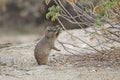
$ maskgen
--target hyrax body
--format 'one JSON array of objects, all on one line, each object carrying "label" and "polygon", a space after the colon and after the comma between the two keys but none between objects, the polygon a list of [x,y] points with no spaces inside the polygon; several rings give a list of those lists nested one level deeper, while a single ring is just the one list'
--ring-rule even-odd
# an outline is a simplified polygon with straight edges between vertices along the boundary
[{"label": "hyrax body", "polygon": [[35,57],[37,62],[39,65],[43,65],[47,64],[49,55],[52,49],[59,51],[61,51],[54,46],[55,41],[59,34],[58,30],[54,27],[50,26],[48,26],[45,32],[45,34],[43,38],[39,41],[35,47],[34,54]]}]

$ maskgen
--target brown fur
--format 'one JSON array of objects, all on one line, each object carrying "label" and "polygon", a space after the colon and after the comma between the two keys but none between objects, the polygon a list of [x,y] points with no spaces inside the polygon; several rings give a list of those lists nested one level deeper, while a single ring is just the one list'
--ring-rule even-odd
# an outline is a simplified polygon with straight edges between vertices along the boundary
[{"label": "brown fur", "polygon": [[59,51],[61,51],[55,47],[54,44],[56,39],[58,35],[58,33],[57,29],[53,28],[55,27],[48,26],[45,32],[45,34],[43,38],[39,41],[35,47],[34,53],[35,59],[36,57],[37,62],[39,65],[43,65],[47,64],[49,55],[52,49]]}]

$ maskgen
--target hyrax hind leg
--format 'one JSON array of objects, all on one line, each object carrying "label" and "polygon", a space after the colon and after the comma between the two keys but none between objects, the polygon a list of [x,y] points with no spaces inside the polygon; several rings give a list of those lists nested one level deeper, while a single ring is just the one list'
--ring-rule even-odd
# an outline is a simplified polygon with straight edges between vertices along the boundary
[{"label": "hyrax hind leg", "polygon": [[38,64],[41,65],[46,65],[48,62],[48,56],[37,56],[36,59]]}]

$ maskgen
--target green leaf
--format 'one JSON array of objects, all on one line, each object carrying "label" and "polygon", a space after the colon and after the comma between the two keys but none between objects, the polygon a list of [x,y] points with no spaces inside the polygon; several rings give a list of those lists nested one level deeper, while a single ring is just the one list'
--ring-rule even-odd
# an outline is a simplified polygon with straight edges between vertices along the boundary
[{"label": "green leaf", "polygon": [[46,5],[48,5],[49,4],[51,0],[45,0]]},{"label": "green leaf", "polygon": [[100,13],[100,16],[104,16],[105,14],[105,12],[104,11],[100,11],[99,15]]},{"label": "green leaf", "polygon": [[46,15],[46,19],[50,19],[50,14],[52,13],[48,12]]},{"label": "green leaf", "polygon": [[58,18],[57,17],[54,13],[54,15],[51,20],[54,21]]},{"label": "green leaf", "polygon": [[53,5],[52,7],[48,8],[48,12],[49,11],[46,15],[46,19],[50,19],[51,21],[55,21],[59,15],[58,16],[60,9],[60,7],[58,6]]},{"label": "green leaf", "polygon": [[102,25],[103,24],[98,17],[97,19],[96,17],[95,24],[100,25]]}]

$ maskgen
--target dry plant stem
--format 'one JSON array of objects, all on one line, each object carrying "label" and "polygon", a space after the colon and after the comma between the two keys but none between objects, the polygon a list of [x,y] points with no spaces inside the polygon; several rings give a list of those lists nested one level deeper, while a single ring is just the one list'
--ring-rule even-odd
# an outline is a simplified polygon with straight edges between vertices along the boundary
[{"label": "dry plant stem", "polygon": [[120,36],[116,34],[115,33],[117,32],[112,32],[108,30],[107,29],[108,32],[119,38]]},{"label": "dry plant stem", "polygon": [[[94,18],[87,13],[85,12],[87,11],[85,11],[76,5],[74,5],[75,10],[79,12],[79,13],[83,15],[83,19],[84,17],[88,22],[92,23],[90,22],[94,22]],[[79,6],[80,6],[80,5],[79,4]]]},{"label": "dry plant stem", "polygon": [[72,49],[68,47],[67,48],[78,53],[83,53],[74,49]]},{"label": "dry plant stem", "polygon": [[60,42],[63,44],[65,44],[70,45],[74,47],[80,48],[82,47],[69,43],[62,42],[58,40]]},{"label": "dry plant stem", "polygon": [[[74,47],[80,48],[80,47],[73,44],[69,44],[69,43],[62,42],[58,40],[59,43],[63,45],[65,44],[72,45]],[[72,49],[68,47],[65,48],[68,49],[69,49],[74,51],[78,53],[83,53],[77,50],[73,49]]]},{"label": "dry plant stem", "polygon": [[[65,44],[70,45],[77,48],[81,48],[82,47],[69,43],[62,42],[58,40],[57,41],[64,47],[65,47],[67,46],[63,46]],[[67,49],[70,49],[76,52],[83,53],[83,52],[78,51],[67,47],[67,48],[65,49],[69,48]],[[89,50],[94,51],[93,49],[86,48],[82,48],[85,50]],[[98,44],[97,46],[99,46]],[[95,47],[96,47],[96,46],[95,45]],[[73,54],[73,53],[72,52],[72,54]]]},{"label": "dry plant stem", "polygon": [[119,27],[115,27],[115,26],[108,22],[107,23],[111,26],[105,29],[107,30],[103,31],[99,30],[96,31],[100,31],[102,34],[101,35],[102,39],[105,39],[103,40],[105,41],[101,40],[101,42],[107,42],[102,44],[104,45],[104,49],[106,47],[111,49],[112,48],[108,45],[106,43],[113,45],[114,47],[117,47],[112,44],[115,43],[113,42],[120,43],[120,28]]},{"label": "dry plant stem", "polygon": [[59,43],[61,44],[65,51],[66,51],[74,55],[77,55],[72,52],[68,50],[66,46],[64,46],[64,44],[58,40]]},{"label": "dry plant stem", "polygon": [[[77,20],[77,24],[78,23],[82,26],[82,24],[86,25],[86,26],[90,25],[91,21],[90,23],[88,19],[86,19],[86,18],[83,14],[83,13],[78,14],[80,13],[76,11],[78,10],[73,9],[75,10],[73,11],[75,11],[77,15],[81,16],[83,18],[78,17],[80,21],[79,22]],[[81,22],[81,23],[80,24],[80,22]]]},{"label": "dry plant stem", "polygon": [[[103,44],[99,45],[101,48],[102,52],[104,51]],[[96,38],[96,39],[98,43],[99,44],[102,42],[98,41],[100,40]]]},{"label": "dry plant stem", "polygon": [[94,50],[103,54],[104,54],[104,53],[98,50],[89,44],[84,41],[78,37],[77,37],[66,30],[66,29],[58,17],[57,19],[61,25],[64,30],[70,35],[82,42],[86,44],[90,47],[94,49]]},{"label": "dry plant stem", "polygon": [[91,17],[86,14],[87,13],[81,12],[80,13],[79,9],[77,13],[77,9],[75,10],[78,15],[82,15],[82,19],[80,19],[84,22],[85,21],[89,23],[92,23],[91,19],[88,17]]},{"label": "dry plant stem", "polygon": [[[61,14],[63,15],[59,15],[68,21],[73,24],[81,24],[82,25],[83,24],[88,25],[88,22],[75,22],[71,20],[71,17],[65,17],[67,15]],[[72,17],[73,18],[80,17],[78,16],[74,16],[76,17]]]},{"label": "dry plant stem", "polygon": [[100,43],[92,47],[96,47],[106,43],[107,42],[111,41],[110,40],[106,40],[104,41],[98,42]]},{"label": "dry plant stem", "polygon": [[[67,15],[68,13],[68,16],[73,17],[62,4],[60,0],[58,0],[59,5],[63,8],[61,8],[63,12],[64,11]],[[76,19],[72,18],[75,23],[77,23],[78,26],[85,31],[86,31],[77,21]],[[55,2],[57,2],[56,0]]]},{"label": "dry plant stem", "polygon": [[116,42],[120,43],[120,40],[117,40],[113,38],[111,38],[107,36],[104,37],[114,42]]},{"label": "dry plant stem", "polygon": [[[61,8],[62,13],[61,11],[60,16],[61,17],[73,24],[76,24],[82,29],[86,32],[90,32],[88,31],[82,27],[84,25],[89,26],[87,25],[93,24],[95,20],[94,18],[95,17],[89,14],[84,10],[84,6],[78,2],[76,5],[76,3],[72,3],[68,2],[72,7],[76,15],[77,16],[73,16],[65,7],[60,0],[54,0],[56,4],[60,6]],[[105,32],[108,32],[105,34],[101,34],[101,37],[104,39],[97,39],[98,43],[98,44],[93,46],[86,42],[80,38],[74,35],[67,31],[59,18],[57,19],[59,23],[60,23],[63,29],[70,35],[74,38],[79,40],[79,41],[84,43],[88,45],[89,47],[98,52],[102,53],[104,52],[101,52],[105,50],[105,46],[104,45],[106,44],[104,44],[106,40],[109,41],[108,43],[111,43],[109,42],[111,41],[120,43],[119,39],[120,35],[119,37],[119,33],[118,29],[119,31],[120,29],[116,27],[109,23],[110,24],[112,29],[107,28]],[[98,31],[102,32],[100,31],[102,30],[99,30],[101,27],[98,27],[99,29],[93,28],[93,30]],[[101,50],[98,50],[96,47],[96,46],[101,47]],[[109,13],[105,13],[107,14],[107,17],[109,17]],[[71,44],[69,44],[75,47],[79,47],[77,46],[75,46]],[[112,35],[111,37],[109,34],[109,33]],[[102,40],[105,39],[104,41]]]},{"label": "dry plant stem", "polygon": [[[111,40],[111,41],[120,43],[120,40],[119,41],[120,38],[119,35],[115,34],[117,32],[113,31],[112,33],[111,31],[107,30],[107,32],[109,32],[111,35],[110,37],[109,34],[105,32],[105,33],[104,32],[102,36],[107,39]],[[114,36],[116,36],[117,38],[116,40]],[[112,36],[113,35],[113,36]]]},{"label": "dry plant stem", "polygon": [[119,0],[115,0],[117,1],[118,9],[119,9],[118,14],[120,17],[120,1]]}]

